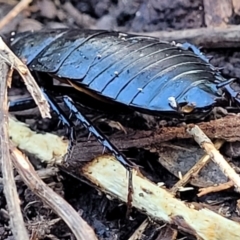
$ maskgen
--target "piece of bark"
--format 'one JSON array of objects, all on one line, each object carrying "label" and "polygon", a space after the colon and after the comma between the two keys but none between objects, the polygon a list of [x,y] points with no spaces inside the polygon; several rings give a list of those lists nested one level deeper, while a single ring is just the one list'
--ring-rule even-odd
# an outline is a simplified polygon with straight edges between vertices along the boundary
[{"label": "piece of bark", "polygon": [[[134,188],[132,205],[152,218],[172,224],[178,227],[178,229],[191,234],[199,238],[209,240],[223,240],[227,239],[236,240],[240,239],[240,224],[225,218],[205,208],[199,209],[194,209],[191,204],[185,203],[175,198],[165,189],[161,188],[134,171],[133,176],[133,186]],[[81,171],[87,179],[103,191],[125,202],[127,201],[128,187],[128,179],[126,175],[126,169],[111,156],[102,156],[89,163],[82,168]]]},{"label": "piece of bark", "polygon": [[[143,130],[139,130],[135,131],[130,129],[126,129],[129,134],[121,134],[120,137],[112,136],[109,137],[110,141],[120,150],[126,149],[134,147],[142,148],[146,147],[150,147],[157,144],[175,139],[186,139],[193,138],[185,130],[189,127],[193,125],[188,123],[188,125],[179,127],[164,127],[154,130],[149,130],[145,131]],[[223,118],[206,122],[202,122],[198,124],[198,125],[210,139],[221,139],[230,142],[240,141],[240,115],[235,115],[233,116],[227,116]],[[98,143],[94,137],[90,139],[86,138],[80,138],[76,148],[81,150],[81,154],[77,151],[73,152],[73,159],[85,160],[93,157],[102,152],[102,146]],[[78,157],[81,156],[81,159]]]},{"label": "piece of bark", "polygon": [[232,15],[232,8],[233,10],[232,0],[211,1],[207,0],[203,0],[205,16],[205,22],[206,26],[210,27],[222,26],[226,26],[226,25],[229,21],[229,19]]}]

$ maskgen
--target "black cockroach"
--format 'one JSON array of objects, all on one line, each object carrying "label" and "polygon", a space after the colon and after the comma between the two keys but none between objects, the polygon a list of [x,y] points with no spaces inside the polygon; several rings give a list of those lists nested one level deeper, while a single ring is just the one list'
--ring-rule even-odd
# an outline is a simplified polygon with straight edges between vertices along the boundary
[{"label": "black cockroach", "polygon": [[[221,74],[196,47],[189,44],[180,44],[164,42],[156,38],[102,30],[58,29],[44,30],[37,32],[26,32],[12,36],[10,45],[15,54],[26,62],[31,71],[42,73],[46,73],[59,80],[68,83],[76,89],[102,101],[121,104],[142,113],[179,118],[185,120],[194,120],[203,118],[216,106],[223,95],[223,86],[229,83]],[[127,161],[103,135],[99,134],[86,118],[78,115],[80,121],[97,137],[100,142],[110,150],[125,167],[132,167],[132,164]],[[72,109],[74,108],[70,100],[65,99],[66,104]]]},{"label": "black cockroach", "polygon": [[172,116],[184,119],[198,119],[207,114],[216,104],[218,98],[222,96],[221,86],[227,82],[220,73],[197,48],[189,44],[180,44],[163,42],[156,38],[102,30],[56,29],[58,30],[44,30],[37,32],[27,32],[16,35],[11,40],[11,46],[13,50],[20,58],[24,60],[32,71],[45,72],[60,80],[65,80],[75,88],[103,101],[116,102],[142,112],[154,115]]}]

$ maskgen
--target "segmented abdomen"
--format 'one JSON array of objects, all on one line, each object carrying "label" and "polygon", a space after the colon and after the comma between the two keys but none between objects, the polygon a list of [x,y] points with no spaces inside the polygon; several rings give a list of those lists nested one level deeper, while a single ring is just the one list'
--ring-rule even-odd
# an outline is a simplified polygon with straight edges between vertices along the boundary
[{"label": "segmented abdomen", "polygon": [[155,38],[112,32],[96,30],[60,29],[62,30],[46,30],[34,33],[27,33],[21,34],[13,40],[12,47],[16,54],[22,58],[27,59],[27,63],[32,70],[36,71],[45,72],[58,76],[58,78],[65,78],[110,100],[143,110],[158,113],[175,111],[169,104],[168,98],[173,97],[180,103],[186,102],[195,104],[197,109],[206,108],[211,107],[215,102],[215,98],[218,97],[217,82],[225,81],[209,62],[203,57],[191,50],[179,45],[162,42]]}]

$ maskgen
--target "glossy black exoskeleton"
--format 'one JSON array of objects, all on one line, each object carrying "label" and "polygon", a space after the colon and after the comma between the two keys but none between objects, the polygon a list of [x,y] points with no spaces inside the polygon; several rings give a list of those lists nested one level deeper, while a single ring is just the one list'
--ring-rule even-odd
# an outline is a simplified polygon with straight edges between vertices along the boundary
[{"label": "glossy black exoskeleton", "polygon": [[205,116],[217,104],[217,99],[222,96],[222,90],[218,87],[227,81],[220,73],[197,48],[189,44],[180,44],[163,42],[156,38],[102,30],[56,29],[58,30],[44,30],[37,32],[27,32],[16,35],[11,40],[11,47],[16,54],[25,61],[32,71],[45,72],[62,81],[66,81],[75,88],[103,101],[115,102],[132,108],[140,112],[155,115],[162,115],[186,119],[198,119]]}]

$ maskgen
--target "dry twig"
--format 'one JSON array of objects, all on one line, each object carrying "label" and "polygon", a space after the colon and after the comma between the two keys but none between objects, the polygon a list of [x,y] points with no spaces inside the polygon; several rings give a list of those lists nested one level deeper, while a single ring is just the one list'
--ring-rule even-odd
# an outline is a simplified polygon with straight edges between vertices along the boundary
[{"label": "dry twig", "polygon": [[27,186],[49,206],[63,219],[75,235],[76,239],[81,240],[95,240],[97,239],[92,228],[88,225],[72,207],[70,204],[69,204],[49,187],[42,181],[36,173],[29,161],[24,157],[22,153],[13,146],[11,146],[12,158],[14,164],[18,170],[18,172],[24,181]]},{"label": "dry twig", "polygon": [[7,24],[13,20],[17,15],[25,9],[26,9],[28,5],[33,1],[31,0],[22,0],[0,21],[0,30]]},{"label": "dry twig", "polygon": [[24,63],[18,59],[15,55],[7,46],[4,42],[0,36],[0,49],[1,53],[0,57],[10,66],[18,71],[22,78],[28,90],[38,106],[42,116],[44,118],[46,117],[51,118],[50,111],[50,107],[43,94],[39,87],[32,76],[30,72]]},{"label": "dry twig", "polygon": [[16,188],[16,186],[13,175],[13,170],[12,163],[10,158],[9,149],[8,122],[7,86],[8,74],[9,68],[2,58],[0,58],[0,118],[0,143],[1,147],[0,150],[2,169],[3,181],[4,191],[7,203],[10,220],[11,228],[14,238],[20,240],[25,240],[29,239],[27,231],[24,224],[23,218],[21,213],[20,202]]}]

